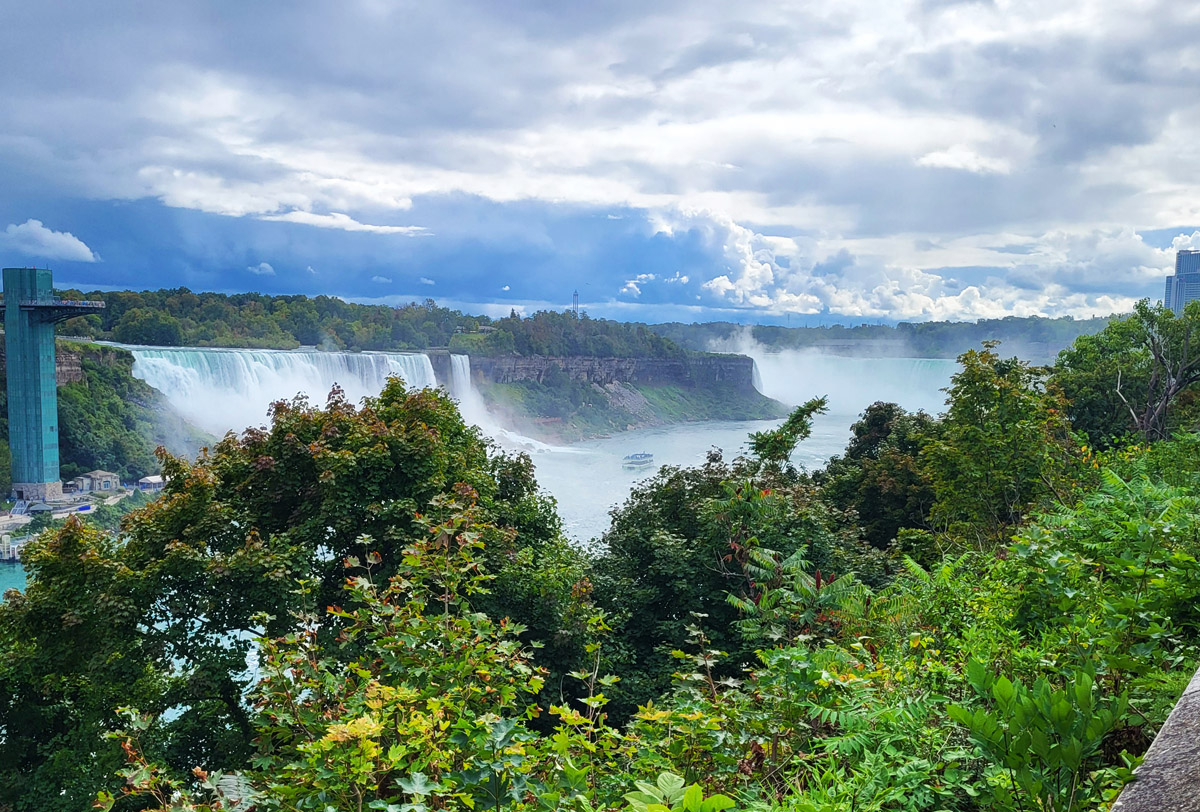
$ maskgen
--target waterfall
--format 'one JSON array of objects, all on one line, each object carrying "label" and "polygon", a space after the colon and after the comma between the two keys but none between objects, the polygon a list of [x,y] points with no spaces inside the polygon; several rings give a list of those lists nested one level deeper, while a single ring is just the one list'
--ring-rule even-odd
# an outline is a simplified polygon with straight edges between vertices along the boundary
[{"label": "waterfall", "polygon": [[781,353],[767,353],[751,348],[761,378],[756,377],[755,385],[765,394],[790,406],[800,404],[815,396],[828,395],[830,413],[854,417],[875,401],[894,402],[909,410],[922,409],[932,414],[940,413],[944,407],[945,395],[941,390],[948,385],[957,365],[955,361],[946,359],[872,358],[838,356],[814,351],[785,351]]},{"label": "waterfall", "polygon": [[320,406],[335,383],[342,388],[350,401],[356,402],[366,395],[378,395],[390,375],[400,377],[409,387],[424,388],[438,385],[428,356],[414,353],[367,353],[217,349],[176,349],[128,347],[134,357],[133,375],[164,393],[175,409],[195,425],[217,435],[265,423],[269,403],[303,394]]},{"label": "waterfall", "polygon": [[495,422],[491,417],[481,397],[472,380],[469,356],[462,354],[451,354],[451,365],[450,394],[458,400],[460,411],[466,421],[490,429],[495,428]]},{"label": "waterfall", "polygon": [[763,393],[764,389],[763,381],[757,361],[752,358],[752,385],[759,393]]}]

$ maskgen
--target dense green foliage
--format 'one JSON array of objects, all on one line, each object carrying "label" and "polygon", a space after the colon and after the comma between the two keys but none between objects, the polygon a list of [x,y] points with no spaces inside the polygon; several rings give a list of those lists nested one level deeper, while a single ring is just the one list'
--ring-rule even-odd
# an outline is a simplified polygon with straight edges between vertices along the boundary
[{"label": "dense green foliage", "polygon": [[939,419],[875,403],[855,425],[850,446],[822,472],[805,472],[789,460],[825,403],[810,400],[775,430],[754,435],[749,457],[660,470],[615,511],[602,545],[588,556],[564,544],[551,501],[539,495],[528,458],[497,455],[437,392],[406,392],[397,381],[357,409],[335,393],[324,410],[300,402],[276,405],[270,427],[227,438],[194,464],[165,456],[170,485],[162,498],[127,516],[117,537],[73,521],[30,546],[27,592],[10,592],[0,614],[0,801],[16,809],[84,810],[92,801],[121,810],[477,810],[883,812],[902,810],[1087,810],[1107,808],[1197,666],[1200,644],[1200,436],[1184,430],[1098,453],[1073,431],[1068,398],[1048,372],[985,347],[964,353]]},{"label": "dense green foliage", "polygon": [[[276,404],[271,427],[225,438],[194,465],[162,455],[169,483],[161,498],[127,518],[121,542],[76,521],[30,545],[25,558],[31,581],[27,593],[0,606],[0,626],[12,634],[0,660],[0,690],[13,701],[0,708],[0,753],[8,771],[0,802],[41,809],[82,809],[105,784],[121,748],[99,738],[117,723],[116,710],[123,703],[165,716],[153,732],[155,751],[173,762],[242,768],[252,753],[253,717],[243,700],[247,684],[246,657],[256,633],[282,634],[290,627],[292,614],[312,605],[344,604],[345,562],[360,557],[385,578],[403,568],[407,543],[423,537],[426,511],[437,515],[443,494],[451,492],[474,504],[479,521],[487,521],[485,562],[496,577],[493,598],[506,601],[503,613],[524,617],[554,663],[567,665],[576,648],[567,603],[580,571],[578,557],[563,543],[553,505],[537,494],[528,460],[490,453],[475,429],[465,426],[449,398],[433,391],[407,392],[397,380],[359,410],[334,393],[326,409],[313,409],[303,401]],[[89,636],[75,655],[44,635],[57,626]],[[339,634],[338,624],[325,622],[323,645]],[[88,572],[67,572],[81,556],[90,562]],[[128,687],[127,702],[110,701]],[[379,540],[368,547],[364,533]]]},{"label": "dense green foliage", "polygon": [[685,351],[709,351],[713,342],[727,341],[745,334],[766,347],[785,349],[832,347],[851,352],[857,346],[868,353],[951,358],[986,340],[1000,341],[1026,359],[1048,360],[1079,337],[1103,331],[1110,319],[1075,320],[1070,318],[1011,317],[973,322],[935,322],[794,328],[761,325],[750,327],[728,323],[646,325],[591,318],[585,313],[543,311],[522,319],[514,313],[501,319],[470,315],[436,305],[432,299],[396,307],[358,304],[327,296],[198,293],[181,288],[152,291],[63,291],[64,295],[106,302],[104,312],[68,321],[61,330],[65,334],[108,339],[132,344],[241,347],[286,349],[304,345],[353,350],[414,350],[445,346],[474,355],[523,355],[623,357],[677,357]]},{"label": "dense green foliage", "polygon": [[681,358],[686,354],[683,349],[645,325],[591,318],[585,313],[541,311],[523,320],[513,312],[509,317],[491,322],[487,331],[478,335],[460,334],[451,339],[450,348],[475,355],[495,355],[515,352],[520,355]]},{"label": "dense green foliage", "polygon": [[864,324],[852,327],[838,325],[815,327],[746,326],[721,322],[655,325],[652,329],[683,347],[702,351],[711,349],[714,343],[728,342],[746,336],[767,348],[784,349],[822,348],[845,353],[859,353],[875,357],[885,355],[927,358],[952,358],[986,341],[999,341],[1026,360],[1049,361],[1061,349],[1068,346],[1079,337],[1099,332],[1110,322],[1108,318],[1077,320],[1070,318],[1007,317],[1000,319],[982,319],[976,322],[902,322],[896,325]]},{"label": "dense green foliage", "polygon": [[921,448],[935,438],[939,429],[938,421],[923,412],[910,414],[895,404],[878,402],[869,407],[851,428],[852,436],[844,455],[834,457],[814,477],[827,499],[842,509],[854,511],[863,538],[879,549],[886,549],[904,528],[922,528],[935,500],[935,495],[930,475],[919,459]]},{"label": "dense green foliage", "polygon": [[924,444],[921,451],[936,497],[929,514],[934,525],[962,537],[989,537],[997,541],[1032,508],[1046,504],[1050,497],[1066,495],[1077,464],[1075,443],[1066,414],[1066,402],[1053,385],[1046,386],[1046,372],[1015,359],[1002,359],[993,351],[994,343],[986,342],[982,351],[970,350],[958,359],[963,368],[953,376],[948,399],[949,406],[937,437]]}]

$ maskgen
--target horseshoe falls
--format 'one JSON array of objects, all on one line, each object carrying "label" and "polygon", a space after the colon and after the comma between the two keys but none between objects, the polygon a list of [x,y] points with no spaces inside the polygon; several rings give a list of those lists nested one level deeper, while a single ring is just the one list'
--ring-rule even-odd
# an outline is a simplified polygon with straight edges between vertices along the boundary
[{"label": "horseshoe falls", "polygon": [[218,436],[230,430],[238,432],[249,426],[266,425],[270,403],[303,394],[315,404],[322,405],[334,384],[341,387],[350,401],[357,403],[362,397],[378,395],[389,376],[399,376],[409,387],[434,387],[438,384],[428,355],[413,353],[357,353],[308,350],[284,351],[234,349],[154,348],[128,346],[134,357],[133,375],[165,394],[176,410],[195,425]]},{"label": "horseshoe falls", "polygon": [[830,416],[836,416],[848,427],[864,409],[876,401],[894,402],[911,411],[921,409],[935,415],[943,410],[945,398],[944,390],[957,368],[956,361],[945,359],[892,358],[872,358],[841,356],[811,351],[788,351],[770,354],[753,348],[747,353],[755,359],[760,392],[790,406],[798,405],[815,396],[828,396]]}]

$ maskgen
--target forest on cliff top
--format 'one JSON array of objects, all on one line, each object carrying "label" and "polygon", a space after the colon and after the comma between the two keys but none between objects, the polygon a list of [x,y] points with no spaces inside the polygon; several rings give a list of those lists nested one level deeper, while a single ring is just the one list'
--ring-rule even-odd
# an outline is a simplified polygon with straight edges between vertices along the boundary
[{"label": "forest on cliff top", "polygon": [[272,296],[254,293],[237,294],[195,293],[184,288],[153,291],[82,292],[66,291],[62,294],[105,301],[105,310],[65,322],[61,334],[156,346],[201,346],[290,349],[303,345],[333,350],[377,350],[416,351],[438,346],[472,354],[583,355],[606,357],[681,357],[686,351],[642,325],[545,311],[523,319],[514,312],[504,319],[468,315],[438,305],[431,299],[398,307],[349,303],[336,297]]},{"label": "forest on cliff top", "polygon": [[440,810],[883,812],[894,810],[1087,810],[1108,808],[1194,671],[1200,652],[1200,441],[1196,433],[1200,302],[1181,317],[1141,302],[1134,314],[1074,343],[1051,368],[1031,366],[990,343],[962,354],[941,416],[876,403],[863,413],[844,452],[819,471],[799,470],[788,461],[825,405],[818,392],[776,429],[751,435],[747,456],[661,471],[633,491],[595,551],[571,547],[527,457],[497,452],[440,392],[407,390],[397,381],[359,406],[334,398],[322,409],[303,402],[276,405],[270,426],[226,437],[196,462],[163,456],[169,485],[160,499],[129,514],[116,534],[70,521],[27,547],[28,588],[0,604],[0,805],[15,810]]}]

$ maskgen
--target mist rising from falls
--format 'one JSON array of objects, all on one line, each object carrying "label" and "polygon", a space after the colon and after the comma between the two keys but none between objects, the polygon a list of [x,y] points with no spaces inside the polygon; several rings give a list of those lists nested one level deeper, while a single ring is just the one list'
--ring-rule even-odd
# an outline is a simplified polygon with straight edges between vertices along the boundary
[{"label": "mist rising from falls", "polygon": [[164,393],[173,407],[194,425],[219,436],[230,430],[238,432],[247,427],[266,424],[268,404],[303,393],[315,404],[322,405],[334,384],[342,387],[349,401],[357,403],[362,397],[379,395],[389,376],[399,376],[409,387],[437,387],[431,360],[425,354],[403,353],[367,353],[214,349],[173,349],[128,347],[134,356],[133,375]]},{"label": "mist rising from falls", "polygon": [[836,355],[815,349],[773,351],[758,343],[746,331],[724,341],[714,342],[709,349],[720,352],[734,352],[750,356],[755,362],[755,386],[764,394],[790,406],[798,405],[818,396],[828,396],[830,415],[856,417],[875,401],[895,402],[911,412],[920,409],[934,415],[944,410],[945,395],[941,390],[949,385],[951,375],[958,369],[955,361],[944,359],[848,356]]}]

